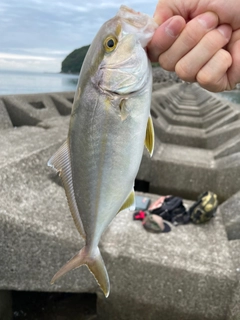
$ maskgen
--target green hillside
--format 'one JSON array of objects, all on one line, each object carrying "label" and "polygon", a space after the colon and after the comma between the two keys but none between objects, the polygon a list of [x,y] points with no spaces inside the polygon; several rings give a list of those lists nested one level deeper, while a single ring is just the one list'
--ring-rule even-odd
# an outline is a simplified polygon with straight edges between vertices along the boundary
[{"label": "green hillside", "polygon": [[[71,53],[63,60],[62,65],[61,72],[64,73],[79,74],[83,61],[88,50],[90,45],[86,45],[88,46],[85,46],[75,50]],[[157,63],[152,63],[153,68],[154,67],[158,67],[160,65]]]},{"label": "green hillside", "polygon": [[63,73],[68,73],[79,74],[83,61],[90,45],[86,45],[88,46],[85,46],[75,50],[68,55],[62,62],[62,66],[61,71]]}]

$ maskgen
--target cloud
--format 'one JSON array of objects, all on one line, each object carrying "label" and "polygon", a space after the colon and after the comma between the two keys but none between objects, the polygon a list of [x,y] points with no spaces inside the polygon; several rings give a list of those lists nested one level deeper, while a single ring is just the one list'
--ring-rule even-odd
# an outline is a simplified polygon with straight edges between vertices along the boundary
[{"label": "cloud", "polygon": [[65,57],[68,53],[69,55],[69,51],[65,50],[51,50],[47,48],[19,48],[18,50],[32,54],[39,54],[40,51],[43,55],[52,56],[60,56]]},{"label": "cloud", "polygon": [[[127,1],[117,0],[113,1],[105,0],[95,1],[97,0],[70,0],[66,1],[50,0],[0,0],[0,28],[1,32],[0,47],[0,51],[5,54],[12,55],[1,59],[0,68],[6,69],[12,66],[25,69],[30,68],[36,68],[43,71],[49,71],[60,70],[61,66],[61,62],[69,53],[75,49],[85,45],[90,44],[102,24],[107,20],[114,16],[121,4],[127,5],[138,11],[141,11],[153,15],[157,0],[131,0]],[[30,56],[29,60],[22,57]],[[11,65],[8,64],[11,59]]]},{"label": "cloud", "polygon": [[54,72],[60,72],[61,59],[51,58],[32,56],[23,56],[10,54],[10,55],[0,53],[0,69],[5,70],[15,70],[19,71],[23,70],[30,71],[35,72],[33,71],[41,72],[45,71]]},{"label": "cloud", "polygon": [[13,60],[13,59],[16,60],[34,60],[45,61],[49,60],[50,61],[55,59],[53,58],[37,56],[23,55],[14,54],[11,54],[1,53],[0,51],[0,59]]},{"label": "cloud", "polygon": [[0,52],[0,69],[7,70],[18,70],[37,71],[41,72],[43,71],[60,72],[61,58],[52,57],[46,56],[26,55],[18,54],[14,54],[4,53]]}]

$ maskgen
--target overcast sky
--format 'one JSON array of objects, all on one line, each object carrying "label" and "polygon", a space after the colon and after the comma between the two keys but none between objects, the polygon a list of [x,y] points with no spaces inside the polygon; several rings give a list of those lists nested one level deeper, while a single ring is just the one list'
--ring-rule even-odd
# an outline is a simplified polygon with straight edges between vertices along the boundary
[{"label": "overcast sky", "polygon": [[97,31],[104,22],[114,16],[121,4],[125,4],[137,11],[143,12],[152,16],[154,12],[157,0],[131,0],[127,1],[117,0],[67,0],[63,1],[55,0],[0,0],[0,69],[9,70],[19,70],[49,72],[59,72],[61,69],[61,61],[71,52],[75,49],[90,44]]}]

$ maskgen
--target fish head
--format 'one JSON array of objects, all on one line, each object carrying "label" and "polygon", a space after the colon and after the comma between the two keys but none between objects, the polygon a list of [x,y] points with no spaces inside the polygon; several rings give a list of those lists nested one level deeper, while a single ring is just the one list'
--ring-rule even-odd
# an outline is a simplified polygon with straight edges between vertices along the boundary
[{"label": "fish head", "polygon": [[94,40],[95,44],[95,48],[93,54],[98,52],[98,57],[101,57],[98,67],[92,78],[93,81],[98,88],[104,93],[112,95],[127,95],[142,89],[147,82],[149,77],[149,69],[150,67],[145,48],[147,44],[151,39],[157,27],[157,25],[152,18],[144,14],[138,13],[130,9],[125,6],[121,6],[119,11],[115,17],[108,21],[102,26]]}]

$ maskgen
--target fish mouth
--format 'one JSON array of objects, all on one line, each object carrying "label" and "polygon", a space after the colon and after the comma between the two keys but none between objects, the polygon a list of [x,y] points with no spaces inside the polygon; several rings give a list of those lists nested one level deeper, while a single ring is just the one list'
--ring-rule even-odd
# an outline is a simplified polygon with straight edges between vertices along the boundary
[{"label": "fish mouth", "polygon": [[124,21],[128,23],[128,24],[140,29],[144,27],[146,24],[146,22],[142,14],[124,5],[122,5],[118,14]]},{"label": "fish mouth", "polygon": [[151,26],[149,24],[149,16],[143,13],[138,12],[122,4],[117,14],[117,16],[118,16],[128,24],[136,28],[137,29],[145,29],[146,27],[150,27],[150,29],[156,29],[158,26],[155,21],[151,17]]}]

